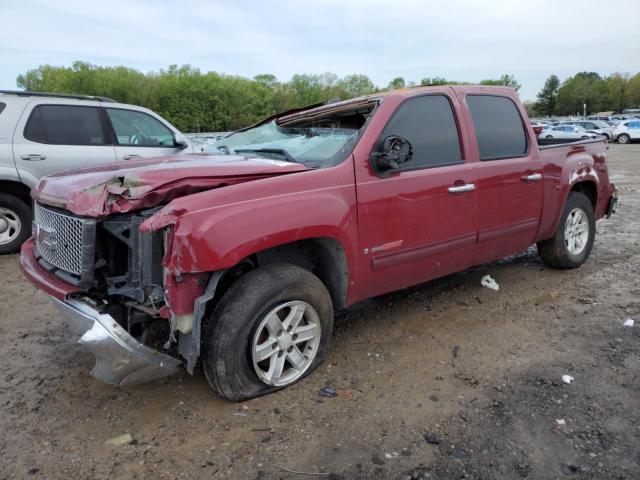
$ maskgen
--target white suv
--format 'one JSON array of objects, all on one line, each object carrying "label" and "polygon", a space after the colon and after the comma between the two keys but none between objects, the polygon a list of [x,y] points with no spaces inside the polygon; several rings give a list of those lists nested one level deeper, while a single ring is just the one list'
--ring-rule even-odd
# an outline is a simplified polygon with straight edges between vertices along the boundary
[{"label": "white suv", "polygon": [[193,146],[189,140],[172,125],[153,111],[137,106],[121,104],[104,97],[97,97],[25,92],[0,91],[0,253],[15,252],[31,233],[31,222],[32,216],[30,191],[40,177],[72,169],[143,157],[151,157],[192,152]]},{"label": "white suv", "polygon": [[613,133],[614,137],[618,143],[624,144],[629,143],[634,140],[640,140],[640,119],[629,119],[629,121],[624,121],[620,123],[614,128]]}]

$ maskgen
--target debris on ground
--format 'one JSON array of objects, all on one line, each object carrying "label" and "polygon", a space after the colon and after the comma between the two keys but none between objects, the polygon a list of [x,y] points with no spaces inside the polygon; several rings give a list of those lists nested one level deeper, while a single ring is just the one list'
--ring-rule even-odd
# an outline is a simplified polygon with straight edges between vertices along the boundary
[{"label": "debris on ground", "polygon": [[481,281],[481,285],[495,291],[499,291],[499,286],[497,282],[489,275],[486,275],[482,277]]},{"label": "debris on ground", "polygon": [[556,423],[559,425],[566,425],[566,421],[563,419],[556,419]]},{"label": "debris on ground", "polygon": [[634,325],[634,319],[628,318],[630,319],[625,320],[623,326],[628,327],[633,327]]},{"label": "debris on ground", "polygon": [[390,459],[394,459],[398,457],[399,455],[399,453],[394,451],[395,452],[385,453],[385,458]]},{"label": "debris on ground", "polygon": [[431,432],[424,434],[424,437],[427,442],[428,443],[432,445],[438,445],[442,442],[441,441],[440,437],[436,434],[432,432]]},{"label": "debris on ground", "polygon": [[325,386],[327,387],[323,387],[319,392],[319,395],[323,397],[333,398],[334,397],[338,396],[338,394],[335,389],[329,386]]},{"label": "debris on ground", "polygon": [[128,445],[133,444],[134,440],[131,434],[129,433],[125,433],[120,435],[119,435],[110,439],[105,442],[105,444],[113,446],[118,446],[127,444]]},{"label": "debris on ground", "polygon": [[574,377],[566,374],[562,376],[562,381],[566,384],[570,384],[574,381]]}]

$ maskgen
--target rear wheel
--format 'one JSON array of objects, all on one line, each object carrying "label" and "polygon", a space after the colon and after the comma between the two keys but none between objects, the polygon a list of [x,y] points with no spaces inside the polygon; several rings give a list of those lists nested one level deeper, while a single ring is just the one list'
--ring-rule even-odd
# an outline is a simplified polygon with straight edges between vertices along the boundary
[{"label": "rear wheel", "polygon": [[564,269],[577,268],[585,262],[591,253],[595,236],[595,216],[593,207],[590,200],[583,194],[576,192],[571,192],[564,207],[563,213],[553,238],[537,243],[538,251],[543,261],[551,267]]},{"label": "rear wheel", "polygon": [[237,401],[259,396],[291,385],[310,373],[322,362],[327,351],[333,327],[333,309],[329,292],[318,278],[307,270],[294,266],[282,264],[274,264],[251,271],[235,282],[224,295],[204,326],[203,335],[203,367],[210,385],[225,398]]},{"label": "rear wheel", "polygon": [[29,237],[31,230],[31,223],[32,215],[30,207],[21,199],[11,194],[0,193],[0,254],[13,253],[17,252],[24,241]]},{"label": "rear wheel", "polygon": [[620,134],[617,139],[617,142],[621,144],[626,144],[630,142],[630,140],[631,140],[629,135],[622,133],[624,134]]}]

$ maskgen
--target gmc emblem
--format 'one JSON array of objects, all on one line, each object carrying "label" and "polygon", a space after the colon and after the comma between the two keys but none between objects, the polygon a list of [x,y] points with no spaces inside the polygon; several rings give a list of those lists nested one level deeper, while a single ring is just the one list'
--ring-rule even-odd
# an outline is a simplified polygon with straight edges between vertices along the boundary
[{"label": "gmc emblem", "polygon": [[58,248],[57,235],[55,229],[43,226],[36,224],[36,235],[35,235],[37,243],[43,245],[51,250],[54,250]]}]

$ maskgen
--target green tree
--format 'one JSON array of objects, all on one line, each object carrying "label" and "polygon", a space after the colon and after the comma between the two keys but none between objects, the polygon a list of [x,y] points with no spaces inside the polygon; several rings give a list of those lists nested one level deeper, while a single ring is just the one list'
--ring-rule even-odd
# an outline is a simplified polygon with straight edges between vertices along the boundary
[{"label": "green tree", "polygon": [[602,97],[602,79],[598,73],[594,72],[581,72],[564,81],[558,92],[556,107],[556,114],[574,114],[583,112],[583,104],[587,106],[587,113],[597,111],[603,106]]},{"label": "green tree", "polygon": [[480,85],[507,86],[513,88],[518,92],[522,85],[518,83],[513,75],[508,74],[504,74],[498,79],[486,79],[480,81]]},{"label": "green tree", "polygon": [[403,77],[396,77],[389,83],[388,87],[390,90],[401,89],[405,87],[405,81]]},{"label": "green tree", "polygon": [[542,115],[550,116],[554,114],[555,110],[560,82],[559,78],[555,75],[551,75],[545,82],[544,86],[541,91],[537,95],[537,101],[535,104],[535,108],[537,112]]}]

